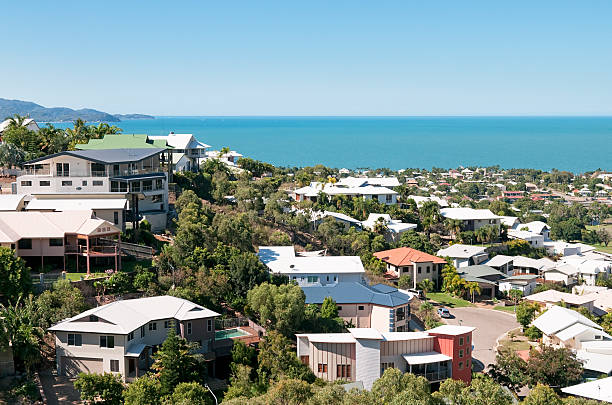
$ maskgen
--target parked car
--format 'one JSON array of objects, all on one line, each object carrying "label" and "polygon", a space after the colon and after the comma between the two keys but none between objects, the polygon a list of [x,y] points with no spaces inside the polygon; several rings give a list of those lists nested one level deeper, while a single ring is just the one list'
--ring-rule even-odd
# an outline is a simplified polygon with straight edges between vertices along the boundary
[{"label": "parked car", "polygon": [[438,315],[443,318],[450,318],[451,316],[451,315],[448,309],[444,307],[440,307],[437,311]]},{"label": "parked car", "polygon": [[414,289],[410,289],[406,290],[416,295],[421,300],[425,298],[425,296],[422,290]]}]

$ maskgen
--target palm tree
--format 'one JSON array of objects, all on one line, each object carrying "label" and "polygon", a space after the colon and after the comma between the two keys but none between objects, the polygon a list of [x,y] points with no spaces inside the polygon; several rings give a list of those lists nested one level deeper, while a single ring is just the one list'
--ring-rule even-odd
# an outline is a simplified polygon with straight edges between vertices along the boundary
[{"label": "palm tree", "polygon": [[88,131],[91,139],[100,139],[109,134],[117,134],[122,132],[122,130],[116,126],[111,126],[106,123],[99,123],[98,126],[90,126]]},{"label": "palm tree", "polygon": [[422,290],[425,297],[425,300],[427,300],[427,293],[433,291],[434,287],[434,284],[432,280],[428,279],[425,279],[420,282],[420,289]]},{"label": "palm tree", "polygon": [[379,217],[376,221],[373,226],[373,232],[374,232],[378,234],[383,235],[388,231],[388,227],[385,221],[382,217]]},{"label": "palm tree", "polygon": [[445,222],[446,227],[452,236],[456,239],[461,231],[462,221],[454,219],[447,218]]},{"label": "palm tree", "polygon": [[15,115],[5,118],[5,119],[9,121],[7,130],[9,128],[13,128],[25,126],[25,122],[28,118],[29,120],[29,115],[24,116],[17,114],[13,114]]},{"label": "palm tree", "polygon": [[472,299],[472,304],[474,301],[474,297],[475,293],[480,294],[481,291],[478,283],[476,282],[467,282],[467,284],[466,286],[469,291],[470,294]]}]

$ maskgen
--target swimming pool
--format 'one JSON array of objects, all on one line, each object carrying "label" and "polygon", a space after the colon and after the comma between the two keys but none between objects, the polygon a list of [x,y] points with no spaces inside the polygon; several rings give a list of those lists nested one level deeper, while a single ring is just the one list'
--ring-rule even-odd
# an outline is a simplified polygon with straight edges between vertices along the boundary
[{"label": "swimming pool", "polygon": [[228,329],[216,331],[215,334],[215,340],[229,339],[242,336],[248,335],[250,334],[246,332],[239,328],[231,328],[233,329]]}]

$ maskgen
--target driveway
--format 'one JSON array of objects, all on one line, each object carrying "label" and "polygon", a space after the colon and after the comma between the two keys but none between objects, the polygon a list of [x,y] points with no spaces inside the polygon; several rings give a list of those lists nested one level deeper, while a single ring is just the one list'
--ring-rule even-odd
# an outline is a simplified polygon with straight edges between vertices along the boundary
[{"label": "driveway", "polygon": [[471,307],[449,308],[454,318],[442,320],[446,323],[452,325],[474,326],[476,329],[473,333],[473,341],[474,349],[472,354],[475,371],[481,371],[489,365],[495,362],[496,353],[495,350],[497,339],[506,334],[507,332],[520,326],[516,321],[515,315],[496,310]]},{"label": "driveway", "polygon": [[47,400],[47,405],[72,404],[81,404],[80,393],[74,388],[73,383],[74,379],[70,379],[66,377],[53,375],[48,369],[40,372],[40,376],[41,384]]}]

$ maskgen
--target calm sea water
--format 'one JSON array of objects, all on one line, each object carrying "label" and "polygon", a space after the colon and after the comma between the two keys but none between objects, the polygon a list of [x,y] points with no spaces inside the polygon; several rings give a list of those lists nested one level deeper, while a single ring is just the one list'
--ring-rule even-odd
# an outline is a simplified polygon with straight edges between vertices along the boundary
[{"label": "calm sea water", "polygon": [[126,133],[167,134],[171,131],[178,133],[193,133],[197,139],[211,145],[216,149],[227,146],[249,157],[283,166],[306,166],[318,164],[340,168],[424,168],[439,167],[446,168],[471,165],[485,166],[498,164],[503,168],[534,168],[548,170],[553,168],[581,172],[602,168],[612,171],[612,117],[159,117],[153,120],[124,121],[117,124]]}]

